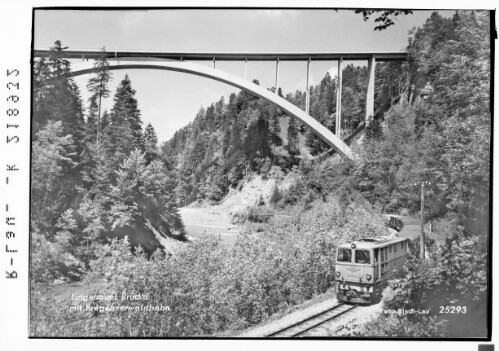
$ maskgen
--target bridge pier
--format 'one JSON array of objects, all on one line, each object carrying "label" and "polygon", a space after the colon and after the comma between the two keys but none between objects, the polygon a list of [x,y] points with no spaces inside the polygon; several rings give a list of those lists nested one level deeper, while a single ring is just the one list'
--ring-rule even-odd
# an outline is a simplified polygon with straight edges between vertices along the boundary
[{"label": "bridge pier", "polygon": [[307,67],[306,84],[306,113],[309,114],[310,104],[310,92],[309,85],[310,69],[311,59],[309,56],[307,63]]},{"label": "bridge pier", "polygon": [[276,64],[276,68],[275,85],[275,94],[278,94],[278,90],[279,88],[278,83],[279,67],[279,58],[277,58]]},{"label": "bridge pier", "polygon": [[246,80],[247,78],[247,58],[245,58],[245,65],[244,76]]},{"label": "bridge pier", "polygon": [[375,73],[375,66],[376,62],[375,59],[375,55],[373,54],[368,61],[368,78],[367,87],[366,106],[366,110],[365,121],[367,127],[373,117],[374,119],[374,95]]},{"label": "bridge pier", "polygon": [[341,115],[342,81],[342,69],[343,59],[341,56],[338,62],[337,87],[336,108],[336,122],[335,135],[339,138],[341,138]]}]

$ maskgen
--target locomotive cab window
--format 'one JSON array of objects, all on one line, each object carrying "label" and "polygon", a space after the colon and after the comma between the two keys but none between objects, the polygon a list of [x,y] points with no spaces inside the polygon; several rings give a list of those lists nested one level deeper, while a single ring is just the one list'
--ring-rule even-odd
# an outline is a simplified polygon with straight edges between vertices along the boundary
[{"label": "locomotive cab window", "polygon": [[351,249],[344,248],[340,248],[338,249],[337,260],[339,262],[351,262],[352,252],[351,254]]},{"label": "locomotive cab window", "polygon": [[370,264],[371,260],[370,259],[370,251],[368,250],[356,249],[355,252],[355,263]]}]

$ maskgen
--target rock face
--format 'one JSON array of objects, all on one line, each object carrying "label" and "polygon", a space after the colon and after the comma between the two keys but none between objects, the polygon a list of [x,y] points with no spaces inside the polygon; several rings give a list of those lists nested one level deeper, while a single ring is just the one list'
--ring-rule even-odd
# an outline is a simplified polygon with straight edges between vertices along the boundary
[{"label": "rock face", "polygon": [[248,180],[242,185],[241,189],[230,189],[228,194],[216,208],[230,210],[233,212],[241,211],[250,206],[258,205],[261,197],[265,203],[268,203],[272,190],[276,183],[275,179],[264,179],[260,176],[254,176],[252,179]]},{"label": "rock face", "polygon": [[133,248],[137,248],[138,246],[142,246],[147,253],[152,253],[157,249],[162,247],[153,232],[147,227],[146,223],[142,220],[138,220],[133,222],[129,225],[118,228],[114,230],[114,237],[121,239],[127,236],[130,243]]},{"label": "rock face", "polygon": [[190,240],[182,234],[176,236],[172,234],[169,236],[161,233],[158,229],[153,226],[150,221],[141,218],[132,222],[131,224],[115,229],[112,237],[122,239],[127,237],[133,249],[137,249],[140,245],[147,253],[151,254],[158,249],[162,249],[166,254],[173,254],[182,243]]}]

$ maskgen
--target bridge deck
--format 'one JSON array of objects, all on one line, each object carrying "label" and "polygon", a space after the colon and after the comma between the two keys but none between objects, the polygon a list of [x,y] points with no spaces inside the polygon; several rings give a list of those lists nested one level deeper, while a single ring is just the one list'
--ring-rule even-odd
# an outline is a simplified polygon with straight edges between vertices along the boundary
[{"label": "bridge deck", "polygon": [[[278,59],[281,61],[299,61],[311,59],[315,61],[338,60],[341,58],[344,60],[369,60],[374,55],[377,61],[405,61],[407,58],[407,52],[326,52],[304,53],[292,53],[288,52],[274,53],[240,53],[218,52],[151,52],[129,51],[108,51],[104,53],[108,59],[121,58],[133,58],[136,60],[147,58],[149,62],[153,59],[162,60],[181,60],[204,61],[210,61],[215,58],[218,61],[275,61]],[[66,58],[78,58],[93,59],[99,57],[103,52],[96,50],[64,50],[62,56]],[[35,57],[46,57],[54,53],[49,50],[39,50],[35,49],[33,53]]]}]

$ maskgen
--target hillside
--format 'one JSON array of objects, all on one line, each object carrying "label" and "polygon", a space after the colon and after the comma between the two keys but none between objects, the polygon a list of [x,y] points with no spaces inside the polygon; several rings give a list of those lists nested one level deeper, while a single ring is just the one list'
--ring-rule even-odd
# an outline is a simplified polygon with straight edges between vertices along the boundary
[{"label": "hillside", "polygon": [[[177,176],[176,193],[182,206],[195,202],[205,202],[210,205],[217,205],[233,189],[239,188],[250,174],[254,173],[266,178],[272,167],[277,167],[286,174],[293,168],[307,163],[330,148],[297,120],[291,118],[269,103],[254,97],[243,91],[237,94],[232,94],[227,102],[222,98],[205,109],[201,109],[192,123],[176,132],[172,139],[161,145],[161,155],[168,163]],[[364,119],[366,68],[348,65],[344,68],[343,83],[343,131],[346,135],[356,128]],[[336,88],[338,82],[327,73],[319,84],[310,88],[311,115],[319,120],[331,130],[335,130]],[[294,104],[303,108],[305,101],[305,92],[298,91],[286,95],[286,99]],[[379,64],[379,71],[392,69],[393,64],[387,65]],[[397,84],[388,80],[386,84]],[[280,89],[279,94],[283,96]]]}]

